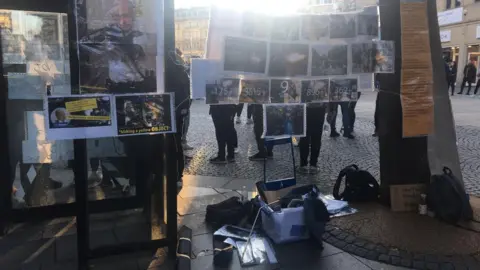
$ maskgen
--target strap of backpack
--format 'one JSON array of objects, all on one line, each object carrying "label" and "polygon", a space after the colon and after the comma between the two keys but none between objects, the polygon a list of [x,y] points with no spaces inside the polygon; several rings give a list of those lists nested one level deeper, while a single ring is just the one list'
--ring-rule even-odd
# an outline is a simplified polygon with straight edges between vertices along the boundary
[{"label": "strap of backpack", "polygon": [[340,186],[343,178],[345,177],[347,173],[350,168],[350,166],[345,168],[341,171],[340,172],[333,189],[333,195],[336,200],[340,200],[343,198],[344,194],[344,192],[343,191],[340,195],[339,192]]}]

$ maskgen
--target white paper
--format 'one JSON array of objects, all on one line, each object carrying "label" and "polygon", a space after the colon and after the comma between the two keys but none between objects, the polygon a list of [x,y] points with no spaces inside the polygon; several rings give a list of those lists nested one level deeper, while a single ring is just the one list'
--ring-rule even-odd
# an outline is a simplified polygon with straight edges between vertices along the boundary
[{"label": "white paper", "polygon": [[206,85],[207,81],[214,81],[221,78],[217,77],[219,76],[220,61],[207,59],[192,59],[191,64],[190,72],[191,88],[191,98],[193,99],[206,98]]}]

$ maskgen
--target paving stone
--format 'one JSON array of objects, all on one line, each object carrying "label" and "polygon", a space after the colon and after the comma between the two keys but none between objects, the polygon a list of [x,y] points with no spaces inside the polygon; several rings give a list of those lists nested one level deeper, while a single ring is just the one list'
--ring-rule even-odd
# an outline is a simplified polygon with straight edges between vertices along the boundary
[{"label": "paving stone", "polygon": [[415,260],[413,262],[413,268],[416,269],[425,269],[426,265],[425,261]]},{"label": "paving stone", "polygon": [[439,264],[438,263],[428,262],[426,264],[426,269],[429,270],[436,270],[440,269],[439,266]]},{"label": "paving stone", "polygon": [[375,251],[371,250],[369,251],[368,251],[365,257],[366,258],[370,260],[377,260],[379,256],[379,253]]},{"label": "paving stone", "polygon": [[369,243],[364,247],[368,250],[376,250],[376,245],[372,243]]},{"label": "paving stone", "polygon": [[356,246],[363,247],[367,244],[366,243],[364,240],[359,240],[357,239],[354,243]]},{"label": "paving stone", "polygon": [[[387,254],[389,250],[385,247],[382,245],[377,245],[376,244],[375,249],[378,253],[384,254]],[[369,247],[367,244],[367,248],[370,248],[372,244]]]},{"label": "paving stone", "polygon": [[407,259],[403,258],[401,259],[401,263],[400,265],[404,267],[408,267],[408,268],[412,266],[412,261],[411,259]]},{"label": "paving stone", "polygon": [[348,236],[346,239],[345,237],[345,242],[350,243],[348,244],[352,244],[356,239],[356,237],[352,235]]},{"label": "paving stone", "polygon": [[385,254],[380,254],[378,258],[379,261],[385,263],[389,264],[391,260],[390,256],[389,256]]},{"label": "paving stone", "polygon": [[353,253],[353,254],[357,255],[361,257],[365,257],[368,251],[365,249],[360,247],[356,247]]},{"label": "paving stone", "polygon": [[395,256],[400,257],[400,255],[401,255],[399,250],[395,249],[391,249],[388,254],[391,256]]},{"label": "paving stone", "polygon": [[440,269],[443,270],[455,270],[455,266],[453,264],[449,263],[443,263],[440,265]]},{"label": "paving stone", "polygon": [[350,253],[354,253],[354,252],[356,248],[356,246],[350,244],[346,245],[343,249],[344,251]]},{"label": "paving stone", "polygon": [[397,256],[390,256],[391,262],[391,264],[398,266],[402,265],[401,264],[401,258]]},{"label": "paving stone", "polygon": [[427,262],[438,263],[439,261],[439,257],[437,255],[433,255],[429,254],[425,256],[425,261]]}]

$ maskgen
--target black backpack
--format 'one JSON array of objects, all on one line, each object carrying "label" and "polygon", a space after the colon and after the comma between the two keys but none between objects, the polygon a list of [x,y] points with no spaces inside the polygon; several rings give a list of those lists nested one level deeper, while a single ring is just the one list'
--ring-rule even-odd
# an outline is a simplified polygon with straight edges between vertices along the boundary
[{"label": "black backpack", "polygon": [[432,176],[432,181],[427,190],[427,204],[430,209],[433,210],[438,218],[446,222],[454,224],[461,220],[471,220],[473,217],[473,212],[468,197],[465,192],[458,179],[454,176],[449,168],[444,167],[442,175],[436,175]]},{"label": "black backpack", "polygon": [[[333,190],[333,194],[334,198],[338,200],[342,200],[350,202],[361,202],[374,201],[378,199],[379,193],[379,185],[375,178],[367,171],[358,169],[358,166],[353,164],[343,169],[340,173],[338,177]],[[345,188],[343,192],[339,195],[340,184],[345,176]]]}]

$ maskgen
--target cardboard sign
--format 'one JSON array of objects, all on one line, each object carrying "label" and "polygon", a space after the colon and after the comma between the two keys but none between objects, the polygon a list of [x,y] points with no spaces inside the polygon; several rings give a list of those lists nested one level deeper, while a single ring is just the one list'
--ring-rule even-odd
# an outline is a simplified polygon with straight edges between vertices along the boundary
[{"label": "cardboard sign", "polygon": [[410,185],[394,185],[390,186],[391,206],[391,210],[395,212],[414,212],[418,211],[418,206],[420,202],[421,198],[421,194],[425,193],[426,189],[426,185],[422,184],[414,184]]}]

